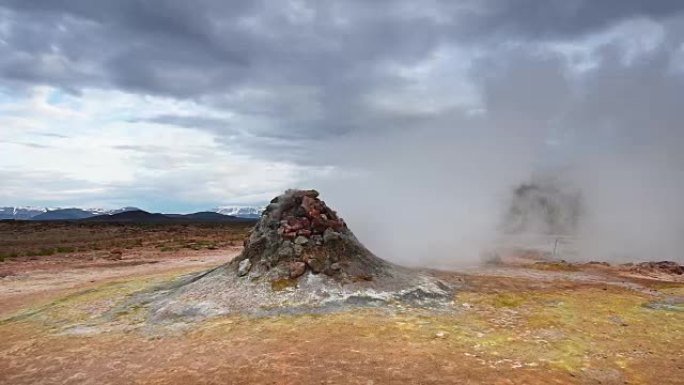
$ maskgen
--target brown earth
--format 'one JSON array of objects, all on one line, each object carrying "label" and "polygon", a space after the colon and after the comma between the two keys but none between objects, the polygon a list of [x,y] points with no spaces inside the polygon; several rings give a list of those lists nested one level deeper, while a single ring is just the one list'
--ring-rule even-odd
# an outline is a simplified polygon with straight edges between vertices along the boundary
[{"label": "brown earth", "polygon": [[[198,223],[176,224],[120,224],[93,222],[49,222],[27,221],[0,221],[0,261],[21,262],[14,267],[23,268],[31,265],[24,262],[31,261],[47,262],[41,269],[51,263],[60,266],[64,261],[102,259],[121,259],[135,250],[143,248],[156,250],[160,252],[172,252],[182,250],[200,250],[205,249],[214,250],[232,246],[241,246],[244,236],[254,224],[246,223]],[[8,266],[12,267],[12,263],[0,266],[0,276],[9,273]]]},{"label": "brown earth", "polygon": [[[684,308],[679,299],[684,298],[684,284],[622,275],[621,269],[581,268],[577,270],[545,269],[525,264],[501,264],[464,272],[435,272],[440,278],[464,287],[454,295],[454,311],[438,313],[415,309],[370,308],[315,315],[298,315],[251,318],[237,315],[217,317],[201,323],[152,328],[144,322],[143,309],[123,309],[105,319],[101,316],[139,291],[192,271],[202,271],[230,260],[240,250],[227,244],[214,250],[185,248],[162,252],[144,237],[142,246],[124,250],[123,259],[68,257],[60,254],[5,260],[0,267],[17,272],[0,280],[0,384],[462,384],[682,384],[684,366]],[[198,237],[206,231],[199,228],[176,238],[169,230],[169,241]]]}]

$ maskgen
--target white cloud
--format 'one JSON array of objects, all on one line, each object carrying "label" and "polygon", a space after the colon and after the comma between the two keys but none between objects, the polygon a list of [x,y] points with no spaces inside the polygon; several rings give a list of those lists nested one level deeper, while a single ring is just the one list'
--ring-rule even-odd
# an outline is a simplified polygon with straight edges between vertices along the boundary
[{"label": "white cloud", "polygon": [[51,198],[49,191],[39,191],[43,185],[59,190],[59,179],[79,180],[83,187],[64,186],[62,191],[54,191],[54,201],[81,193],[93,204],[110,205],[128,189],[148,191],[147,202],[137,202],[141,205],[154,205],[155,194],[164,194],[164,200],[175,199],[190,203],[211,203],[263,201],[300,180],[328,173],[331,169],[324,167],[307,167],[286,162],[256,159],[232,148],[230,143],[219,142],[211,132],[164,124],[156,124],[144,120],[172,110],[191,116],[226,117],[230,114],[209,109],[192,102],[130,94],[116,91],[87,90],[80,95],[69,95],[48,87],[37,87],[26,97],[0,103],[0,126],[7,128],[0,131],[0,170],[24,175],[29,182],[3,192],[0,196],[5,203],[21,203],[28,197]]}]

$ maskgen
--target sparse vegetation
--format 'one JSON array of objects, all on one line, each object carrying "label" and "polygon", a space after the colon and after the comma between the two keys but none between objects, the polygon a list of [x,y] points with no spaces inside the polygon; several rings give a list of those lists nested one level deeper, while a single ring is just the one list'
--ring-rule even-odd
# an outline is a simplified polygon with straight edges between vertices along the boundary
[{"label": "sparse vegetation", "polygon": [[542,262],[537,262],[529,266],[537,270],[554,271],[576,271],[580,269],[574,264],[563,261],[544,261]]},{"label": "sparse vegetation", "polygon": [[71,246],[60,246],[55,249],[57,253],[71,253],[76,252],[77,249],[75,247]]},{"label": "sparse vegetation", "polygon": [[276,279],[272,281],[271,282],[271,287],[273,291],[281,291],[285,290],[289,288],[295,288],[297,285],[297,280],[293,279],[285,278],[279,278],[281,279]]},{"label": "sparse vegetation", "polygon": [[525,297],[519,294],[507,293],[495,295],[492,299],[492,306],[499,308],[503,307],[510,308],[515,308],[521,306],[525,301]]},{"label": "sparse vegetation", "polygon": [[111,250],[133,250],[153,245],[163,251],[176,251],[181,249],[200,250],[216,250],[240,244],[252,224],[246,223],[173,224],[149,225],[94,223],[78,223],[58,222],[50,223],[13,221],[15,222],[0,222],[0,261],[22,257],[34,258],[44,256],[93,252],[103,252],[108,255]]}]

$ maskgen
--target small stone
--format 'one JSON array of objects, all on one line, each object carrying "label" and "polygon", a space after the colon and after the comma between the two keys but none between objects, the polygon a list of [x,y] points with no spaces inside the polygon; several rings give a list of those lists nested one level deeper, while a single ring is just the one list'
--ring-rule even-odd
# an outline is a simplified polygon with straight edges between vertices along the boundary
[{"label": "small stone", "polygon": [[308,215],[309,212],[312,208],[315,203],[315,199],[312,198],[307,196],[304,196],[302,200],[301,206],[305,211]]},{"label": "small stone", "polygon": [[247,276],[251,279],[257,279],[261,277],[262,276],[262,272],[261,272],[257,269],[253,269],[249,272],[249,276]]},{"label": "small stone", "polygon": [[342,266],[341,267],[340,263],[335,262],[330,265],[330,269],[334,271],[338,271],[341,270]]},{"label": "small stone", "polygon": [[323,244],[323,237],[320,235],[314,235],[311,237],[311,241],[316,245],[319,246]]},{"label": "small stone", "polygon": [[309,219],[305,217],[304,218],[300,218],[299,221],[301,224],[303,229],[309,229],[311,225],[311,223]]},{"label": "small stone", "polygon": [[333,242],[331,241],[339,240],[340,238],[340,234],[336,232],[331,229],[326,229],[323,235],[323,239],[324,243]]},{"label": "small stone", "polygon": [[331,228],[336,231],[340,231],[341,230],[346,226],[343,220],[339,219],[335,220],[328,221],[328,222]]},{"label": "small stone", "polygon": [[302,235],[295,237],[294,243],[297,245],[304,245],[308,243],[309,241],[309,239]]},{"label": "small stone", "polygon": [[295,208],[294,213],[297,217],[304,217],[308,214],[307,210],[302,207],[303,206],[299,206]]},{"label": "small stone", "polygon": [[297,232],[297,234],[301,236],[305,236],[306,237],[311,236],[312,233],[311,230],[307,229],[302,229]]},{"label": "small stone", "polygon": [[320,218],[313,218],[311,221],[311,227],[314,233],[317,234],[322,234],[327,228],[327,226],[325,222]]},{"label": "small stone", "polygon": [[442,339],[448,337],[449,333],[442,331],[438,331],[435,335],[436,338],[438,338]]},{"label": "small stone", "polygon": [[286,246],[281,246],[278,251],[278,256],[283,258],[290,257],[294,256],[294,248],[289,245],[284,245]]},{"label": "small stone", "polygon": [[238,276],[242,276],[246,275],[249,271],[251,267],[252,263],[249,259],[244,259],[239,263],[238,268]]},{"label": "small stone", "polygon": [[293,246],[295,254],[295,255],[299,256],[303,253],[304,249],[305,248],[301,245],[297,244]]},{"label": "small stone", "polygon": [[609,317],[609,320],[614,323],[621,326],[628,326],[628,325],[621,317],[614,315]]},{"label": "small stone", "polygon": [[297,262],[293,262],[290,266],[290,276],[291,278],[295,278],[299,277],[305,273],[306,269],[306,265],[304,262],[298,261]]},{"label": "small stone", "polygon": [[311,268],[312,272],[316,273],[317,274],[321,272],[325,269],[323,262],[317,259],[313,258],[310,258],[306,260],[306,264]]}]

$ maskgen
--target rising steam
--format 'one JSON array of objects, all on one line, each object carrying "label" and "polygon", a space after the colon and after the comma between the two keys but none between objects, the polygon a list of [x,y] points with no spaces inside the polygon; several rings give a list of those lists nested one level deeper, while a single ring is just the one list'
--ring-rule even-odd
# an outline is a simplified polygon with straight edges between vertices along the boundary
[{"label": "rising steam", "polygon": [[[544,247],[551,247],[555,234],[572,238],[572,249],[559,257],[574,260],[602,259],[612,261],[659,260],[684,261],[684,129],[684,109],[672,104],[673,98],[684,99],[681,75],[668,70],[660,52],[654,52],[650,60],[629,63],[607,60],[602,67],[570,80],[566,66],[559,61],[510,55],[496,58],[508,65],[483,81],[483,113],[473,114],[453,109],[408,129],[386,130],[376,134],[356,135],[325,150],[355,173],[337,175],[322,186],[323,193],[341,211],[358,236],[382,257],[405,264],[429,266],[461,265],[479,262],[480,256],[513,233],[540,233],[546,235]],[[533,61],[538,71],[526,71]],[[620,74],[619,82],[610,74]]]}]

